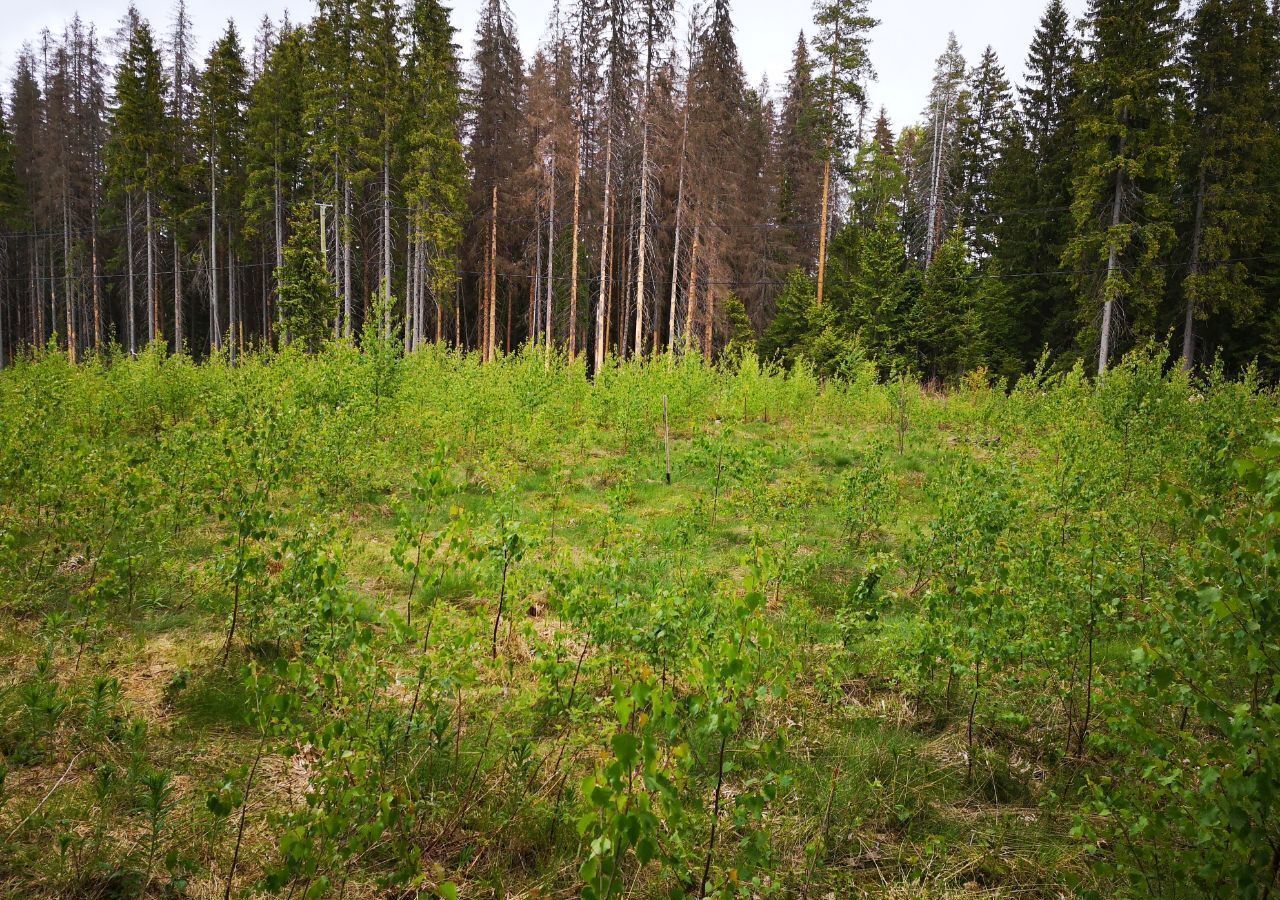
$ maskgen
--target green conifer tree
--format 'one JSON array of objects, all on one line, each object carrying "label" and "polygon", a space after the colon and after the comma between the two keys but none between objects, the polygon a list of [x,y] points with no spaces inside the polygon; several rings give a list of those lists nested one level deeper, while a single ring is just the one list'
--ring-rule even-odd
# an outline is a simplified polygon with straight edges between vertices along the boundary
[{"label": "green conifer tree", "polygon": [[[1276,123],[1268,114],[1275,59],[1274,21],[1263,0],[1204,0],[1194,12],[1186,55],[1192,98],[1192,116],[1184,179],[1189,195],[1189,270],[1183,285],[1183,365],[1189,369],[1200,354],[1196,338],[1198,322],[1206,322],[1205,337],[1221,341],[1234,327],[1238,332],[1258,324],[1264,295],[1255,275],[1268,223],[1276,215],[1276,191],[1264,182],[1280,150]],[[1227,352],[1237,366],[1260,348],[1240,334]]]},{"label": "green conifer tree", "polygon": [[1176,52],[1179,31],[1178,0],[1090,0],[1088,56],[1082,65],[1078,123],[1080,145],[1076,157],[1073,207],[1074,233],[1064,253],[1064,265],[1074,271],[1075,287],[1084,300],[1081,308],[1082,346],[1097,347],[1097,371],[1104,372],[1114,351],[1123,348],[1123,337],[1154,339],[1174,234],[1172,200],[1182,142],[1174,119],[1181,78]]},{"label": "green conifer tree", "polygon": [[985,358],[978,305],[978,280],[961,230],[957,228],[943,241],[925,275],[921,295],[912,310],[910,331],[920,363],[920,370],[935,379],[952,380],[979,365]]},{"label": "green conifer tree", "polygon": [[993,181],[996,216],[994,254],[989,270],[997,276],[1013,279],[1011,289],[999,292],[1000,300],[987,307],[1010,342],[1004,349],[1025,368],[1030,367],[1046,347],[1057,357],[1064,357],[1075,345],[1080,308],[1072,281],[1061,272],[1063,254],[1074,227],[1069,211],[1072,200],[1072,160],[1075,136],[1074,121],[1079,47],[1071,31],[1071,20],[1062,0],[1051,0],[1037,27],[1026,63],[1026,82],[1019,90],[1021,108],[1015,126],[1009,129]]},{"label": "green conifer tree", "polygon": [[281,317],[287,338],[311,352],[318,350],[329,331],[331,321],[336,312],[336,301],[319,250],[319,234],[314,210],[308,206],[300,204],[294,208],[290,223],[290,235],[284,249],[282,266],[277,270],[276,277]]},{"label": "green conifer tree", "polygon": [[453,304],[460,265],[460,252],[468,186],[466,164],[460,135],[462,108],[460,74],[449,11],[437,0],[416,0],[409,8],[410,51],[407,66],[408,92],[408,121],[406,127],[408,154],[405,190],[412,217],[415,267],[410,296],[413,310],[411,344],[426,340],[426,297],[434,301],[437,337],[442,336],[442,317]]}]

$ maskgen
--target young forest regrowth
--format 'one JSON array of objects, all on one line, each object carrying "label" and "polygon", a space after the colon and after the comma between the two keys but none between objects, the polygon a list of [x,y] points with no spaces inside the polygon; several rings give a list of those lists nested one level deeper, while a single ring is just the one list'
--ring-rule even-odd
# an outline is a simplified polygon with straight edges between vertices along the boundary
[{"label": "young forest regrowth", "polygon": [[28,896],[456,896],[719,897],[1001,893],[1022,896],[1276,896],[1278,635],[1274,614],[1280,527],[1280,403],[1254,380],[1190,375],[1155,354],[1131,353],[1094,382],[1079,368],[994,389],[977,377],[946,391],[898,377],[819,380],[804,364],[785,372],[749,354],[710,367],[697,355],[612,364],[596,377],[538,347],[490,361],[433,347],[400,356],[393,324],[382,348],[340,342],[200,364],[156,354],[71,363],[54,352],[20,360],[0,375],[0,588],[7,627],[0,634],[0,893]]}]

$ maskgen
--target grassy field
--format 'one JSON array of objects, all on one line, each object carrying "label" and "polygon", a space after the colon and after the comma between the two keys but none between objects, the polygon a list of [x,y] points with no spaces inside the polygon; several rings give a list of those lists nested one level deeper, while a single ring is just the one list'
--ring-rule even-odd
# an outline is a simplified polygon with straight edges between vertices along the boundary
[{"label": "grassy field", "polygon": [[1011,393],[976,378],[946,393],[865,378],[846,383],[690,360],[615,366],[588,382],[582,368],[530,352],[489,365],[438,350],[398,359],[386,348],[335,347],[316,357],[289,354],[198,366],[157,354],[72,367],[53,354],[0,373],[0,755],[0,895],[20,897],[361,897],[974,896],[1266,896],[1280,834],[1273,812],[1277,755],[1277,575],[1280,479],[1265,433],[1276,428],[1276,396],[1251,384],[1164,374],[1158,360],[1135,356],[1096,386],[1077,373],[1026,380]]}]

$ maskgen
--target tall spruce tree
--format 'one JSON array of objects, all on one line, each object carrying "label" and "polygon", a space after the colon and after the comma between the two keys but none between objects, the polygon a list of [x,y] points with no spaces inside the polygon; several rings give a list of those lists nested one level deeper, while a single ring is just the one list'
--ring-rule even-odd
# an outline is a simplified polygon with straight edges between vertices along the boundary
[{"label": "tall spruce tree", "polygon": [[1174,236],[1172,198],[1182,141],[1174,121],[1181,76],[1176,53],[1179,30],[1178,0],[1091,0],[1088,17],[1088,54],[1082,65],[1078,123],[1080,140],[1075,167],[1073,213],[1075,229],[1064,255],[1064,264],[1073,270],[1076,287],[1083,298],[1081,344],[1097,347],[1097,372],[1104,373],[1121,337],[1155,338],[1157,312],[1165,290],[1167,265]]},{"label": "tall spruce tree", "polygon": [[[1204,349],[1197,344],[1197,323],[1206,322],[1206,336],[1217,341],[1231,331],[1259,324],[1264,294],[1254,274],[1268,224],[1277,212],[1275,191],[1264,182],[1279,150],[1277,124],[1267,112],[1275,74],[1275,24],[1263,0],[1203,0],[1194,13],[1186,55],[1192,99],[1192,116],[1183,176],[1190,196],[1189,241],[1189,271],[1182,285],[1184,300],[1182,363],[1188,370]],[[1255,346],[1233,354],[1232,363],[1239,365]]]},{"label": "tall spruce tree", "polygon": [[127,346],[130,352],[136,352],[139,336],[133,278],[135,220],[144,218],[145,255],[147,260],[145,289],[147,318],[145,334],[154,337],[157,317],[154,253],[154,224],[151,215],[157,192],[163,187],[167,174],[170,131],[166,118],[166,80],[160,56],[148,24],[133,11],[126,17],[126,45],[117,70],[111,138],[107,148],[108,179],[125,201],[126,250],[129,278],[125,293]]},{"label": "tall spruce tree", "polygon": [[911,312],[911,331],[922,372],[934,379],[951,380],[976,367],[984,358],[979,301],[979,281],[961,230],[956,227],[939,247],[932,264],[925,273],[922,291]]},{"label": "tall spruce tree", "polygon": [[429,296],[435,311],[435,340],[443,338],[443,313],[454,306],[467,193],[467,173],[461,137],[462,102],[459,64],[448,9],[436,0],[415,0],[407,13],[410,41],[407,71],[409,105],[406,132],[408,155],[405,190],[410,210],[414,260],[410,303],[413,310],[410,337],[415,346],[426,339],[426,301]]},{"label": "tall spruce tree", "polygon": [[273,268],[282,267],[287,226],[286,219],[302,191],[305,178],[305,141],[297,123],[304,121],[308,64],[305,31],[285,26],[280,29],[272,46],[266,49],[259,76],[249,91],[245,121],[245,165],[244,224],[246,240],[265,240],[270,248],[269,257]]},{"label": "tall spruce tree", "polygon": [[1011,340],[1005,351],[1025,369],[1046,349],[1059,358],[1074,346],[1080,308],[1072,281],[1061,273],[1062,257],[1074,227],[1069,212],[1073,194],[1072,180],[1079,46],[1072,33],[1070,17],[1062,0],[1051,0],[1040,20],[1027,58],[1025,83],[1019,88],[1020,107],[1015,126],[1006,133],[1000,164],[994,175],[995,243],[990,270],[998,277],[1017,278],[1000,308],[991,310],[1003,321],[999,329]]},{"label": "tall spruce tree", "polygon": [[785,230],[783,235],[789,247],[789,262],[811,272],[816,263],[818,250],[818,224],[821,212],[822,174],[826,152],[820,132],[820,112],[812,62],[805,36],[801,33],[795,46],[778,124],[778,158],[780,173],[778,220]]},{"label": "tall spruce tree", "polygon": [[996,225],[999,217],[995,197],[995,181],[1003,150],[1009,143],[1008,133],[1013,125],[1014,106],[1011,86],[993,48],[988,46],[970,75],[968,89],[970,98],[967,111],[959,126],[958,147],[962,180],[958,215],[971,251],[982,266],[990,259],[994,250]]},{"label": "tall spruce tree", "polygon": [[336,313],[336,300],[318,249],[319,235],[315,216],[308,205],[298,205],[293,211],[290,221],[290,235],[284,249],[283,265],[275,271],[282,323],[289,340],[312,352],[319,348],[329,330],[331,321]]},{"label": "tall spruce tree", "polygon": [[[492,357],[497,344],[497,317],[499,281],[517,273],[517,264],[524,228],[516,225],[516,197],[510,176],[524,168],[530,155],[524,144],[521,113],[524,83],[523,63],[513,19],[505,0],[487,0],[478,25],[470,106],[473,113],[470,125],[469,162],[472,176],[468,207],[471,230],[468,241],[474,271],[484,271],[478,280],[475,345],[486,359]],[[514,301],[514,291],[502,291],[508,308]]]},{"label": "tall spruce tree", "polygon": [[883,374],[908,361],[906,338],[910,320],[912,299],[906,274],[907,256],[899,217],[894,207],[885,205],[873,227],[864,231],[859,252],[859,264],[852,281],[854,322],[860,333],[862,342],[868,353],[879,365]]},{"label": "tall spruce tree", "polygon": [[16,310],[18,299],[18,263],[16,235],[20,232],[25,216],[23,191],[18,179],[13,137],[7,125],[3,100],[0,98],[0,368],[4,367],[12,356],[12,348],[17,345]]},{"label": "tall spruce tree", "polygon": [[[201,75],[197,129],[201,156],[201,170],[208,179],[205,185],[209,226],[206,234],[208,253],[210,295],[209,339],[212,347],[221,348],[223,336],[230,335],[230,351],[235,354],[244,325],[244,306],[240,286],[237,259],[243,250],[241,223],[244,193],[245,115],[248,96],[247,73],[242,47],[233,22],[229,21],[226,29],[211,50]],[[223,286],[226,291],[226,318],[221,315]]]}]

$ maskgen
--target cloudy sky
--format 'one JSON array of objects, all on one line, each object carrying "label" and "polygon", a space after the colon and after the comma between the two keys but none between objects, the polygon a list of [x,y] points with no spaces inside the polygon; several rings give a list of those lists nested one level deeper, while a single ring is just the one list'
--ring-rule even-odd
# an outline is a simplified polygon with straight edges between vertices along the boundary
[{"label": "cloudy sky", "polygon": [[[995,48],[1013,79],[1020,78],[1028,44],[1045,3],[1040,0],[872,0],[871,11],[882,23],[874,32],[872,56],[879,78],[871,88],[873,104],[885,104],[896,127],[916,119],[923,107],[934,60],[944,46],[948,32],[954,30],[971,62],[988,43]],[[741,55],[753,83],[767,76],[775,91],[781,90],[798,30],[812,30],[809,0],[734,0],[733,13]],[[25,40],[37,45],[40,31],[47,27],[57,32],[76,11],[106,34],[112,33],[129,0],[1,0],[4,27],[0,31],[0,66],[6,96],[13,59]],[[187,0],[202,46],[220,32],[226,19],[232,16],[243,33],[251,34],[264,13],[277,17],[287,9],[295,20],[312,15],[312,0]],[[527,51],[536,45],[544,30],[553,0],[509,0],[521,33],[522,48]],[[480,0],[454,0],[455,22],[464,51],[470,53]],[[134,0],[142,13],[163,34],[172,19],[173,0]],[[1077,15],[1083,11],[1086,0],[1067,0],[1068,7]]]}]

